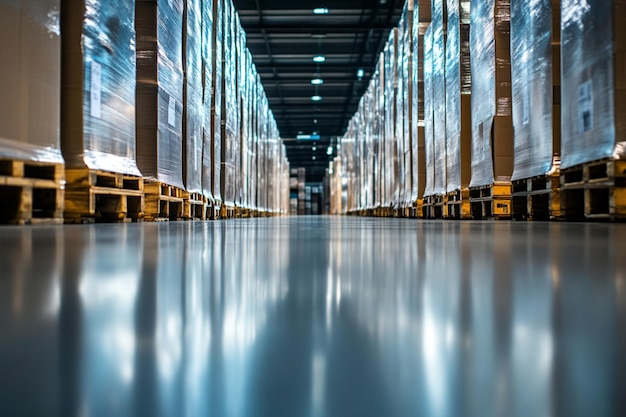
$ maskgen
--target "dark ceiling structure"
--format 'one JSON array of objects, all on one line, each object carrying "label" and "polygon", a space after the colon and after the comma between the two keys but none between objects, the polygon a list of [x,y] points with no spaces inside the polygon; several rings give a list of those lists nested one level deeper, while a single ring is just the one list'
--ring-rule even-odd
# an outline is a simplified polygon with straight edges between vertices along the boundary
[{"label": "dark ceiling structure", "polygon": [[[368,84],[390,30],[399,20],[405,0],[233,0],[247,35],[247,43],[262,81],[286,148],[291,167],[306,167],[308,182],[321,182],[329,162],[336,154],[336,146],[329,149],[344,132]],[[296,139],[300,135],[319,135],[319,140]]]}]

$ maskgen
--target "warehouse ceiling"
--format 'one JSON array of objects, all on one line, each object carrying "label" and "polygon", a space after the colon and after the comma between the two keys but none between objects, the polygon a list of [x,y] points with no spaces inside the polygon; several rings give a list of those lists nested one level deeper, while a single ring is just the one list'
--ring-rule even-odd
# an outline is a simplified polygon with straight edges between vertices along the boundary
[{"label": "warehouse ceiling", "polygon": [[[405,0],[234,0],[242,25],[246,31],[248,47],[252,54],[286,147],[291,167],[307,167],[307,182],[322,182],[329,161],[336,155],[336,146],[330,155],[329,146],[336,144],[336,138],[342,136],[368,84],[391,27],[397,25]],[[297,135],[311,135],[320,134],[318,141],[297,139]],[[324,62],[314,62],[315,56],[324,56]]]}]

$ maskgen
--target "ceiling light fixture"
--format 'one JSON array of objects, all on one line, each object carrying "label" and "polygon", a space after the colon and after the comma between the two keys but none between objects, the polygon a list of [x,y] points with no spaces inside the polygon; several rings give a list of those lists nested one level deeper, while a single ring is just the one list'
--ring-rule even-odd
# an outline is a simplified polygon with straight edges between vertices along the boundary
[{"label": "ceiling light fixture", "polygon": [[323,79],[319,78],[315,78],[311,80],[311,84],[314,85],[320,85],[324,83]]},{"label": "ceiling light fixture", "polygon": [[315,95],[311,97],[312,102],[313,101],[316,101],[317,102],[322,100],[322,97],[318,95]]},{"label": "ceiling light fixture", "polygon": [[329,12],[328,8],[314,8],[313,11],[313,13],[317,15],[321,15],[328,14]]},{"label": "ceiling light fixture", "polygon": [[333,151],[332,145],[331,147],[330,145],[327,149],[327,155],[330,155],[328,156],[332,155]]},{"label": "ceiling light fixture", "polygon": [[326,57],[323,55],[318,55],[313,57],[313,61],[317,63],[322,63],[326,61]]},{"label": "ceiling light fixture", "polygon": [[363,69],[358,69],[357,73],[357,77],[360,79],[363,78],[364,74],[365,74]]}]

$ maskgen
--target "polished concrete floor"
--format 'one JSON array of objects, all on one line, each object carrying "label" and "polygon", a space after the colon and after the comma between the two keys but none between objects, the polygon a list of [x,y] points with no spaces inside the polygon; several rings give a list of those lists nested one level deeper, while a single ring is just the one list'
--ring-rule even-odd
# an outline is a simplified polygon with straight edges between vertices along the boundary
[{"label": "polished concrete floor", "polygon": [[0,416],[31,416],[390,417],[420,416],[465,417],[626,416],[626,225],[488,222],[420,222],[415,220],[314,217],[207,222],[0,228]]}]

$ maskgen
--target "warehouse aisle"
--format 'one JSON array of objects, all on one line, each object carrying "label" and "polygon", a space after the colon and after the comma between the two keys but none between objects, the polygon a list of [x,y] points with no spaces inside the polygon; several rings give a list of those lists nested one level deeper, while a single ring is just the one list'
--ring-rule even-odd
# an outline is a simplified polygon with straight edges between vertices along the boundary
[{"label": "warehouse aisle", "polygon": [[313,217],[213,221],[0,229],[0,387],[0,415],[117,416],[477,416],[597,416],[626,415],[622,397],[626,375],[626,225],[493,222],[419,222],[412,220]]}]

